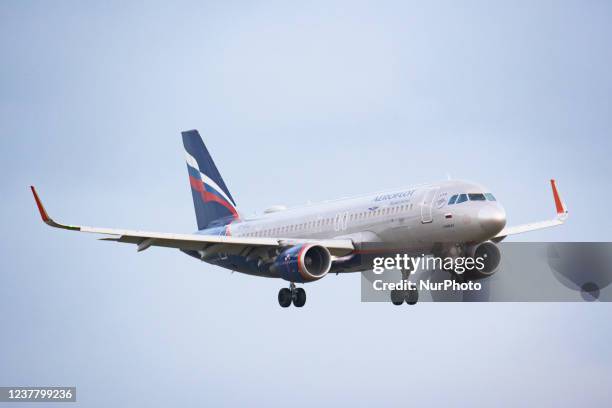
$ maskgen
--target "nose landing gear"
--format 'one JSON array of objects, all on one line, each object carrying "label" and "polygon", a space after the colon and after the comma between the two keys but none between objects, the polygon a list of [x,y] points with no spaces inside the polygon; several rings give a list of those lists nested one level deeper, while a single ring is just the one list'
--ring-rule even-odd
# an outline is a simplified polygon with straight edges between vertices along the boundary
[{"label": "nose landing gear", "polygon": [[291,282],[290,287],[280,289],[278,296],[278,301],[280,306],[284,308],[290,307],[291,303],[296,307],[303,307],[306,302],[306,291],[302,288],[296,288],[295,283]]}]

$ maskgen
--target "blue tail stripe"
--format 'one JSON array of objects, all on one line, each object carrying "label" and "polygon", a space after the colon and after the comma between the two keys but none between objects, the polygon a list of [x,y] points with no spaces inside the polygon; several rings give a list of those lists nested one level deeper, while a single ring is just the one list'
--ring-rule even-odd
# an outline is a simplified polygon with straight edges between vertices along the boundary
[{"label": "blue tail stripe", "polygon": [[200,172],[196,169],[195,169],[188,165],[188,170],[189,176],[193,177],[197,179],[201,179]]}]

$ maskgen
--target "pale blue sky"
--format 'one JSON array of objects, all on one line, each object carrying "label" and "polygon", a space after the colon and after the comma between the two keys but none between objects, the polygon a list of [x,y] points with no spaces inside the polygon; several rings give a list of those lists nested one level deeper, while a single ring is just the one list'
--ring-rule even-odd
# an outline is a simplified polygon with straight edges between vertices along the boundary
[{"label": "pale blue sky", "polygon": [[274,204],[297,204],[445,178],[447,174],[488,185],[506,207],[510,225],[550,217],[554,210],[548,179],[555,177],[572,216],[564,227],[523,237],[529,240],[610,241],[611,223],[608,216],[612,115],[612,3],[607,1],[429,2],[265,2],[109,3],[4,1],[0,6],[0,169],[4,175],[0,205],[4,237],[0,248],[3,264],[0,280],[0,385],[76,385],[82,406],[175,405],[342,405],[369,406],[375,403],[400,406],[410,403],[483,406],[532,404],[563,406],[607,403],[606,384],[612,381],[610,310],[609,304],[423,304],[413,308],[360,303],[359,275],[331,277],[307,286],[308,302],[304,309],[280,310],[275,299],[282,282],[235,274],[203,264],[173,250],[153,249],[137,255],[134,247],[96,241],[93,236],[53,230],[41,224],[26,186],[36,184],[52,216],[59,220],[88,225],[186,232],[196,229],[179,131],[198,127],[241,210],[249,213]]}]

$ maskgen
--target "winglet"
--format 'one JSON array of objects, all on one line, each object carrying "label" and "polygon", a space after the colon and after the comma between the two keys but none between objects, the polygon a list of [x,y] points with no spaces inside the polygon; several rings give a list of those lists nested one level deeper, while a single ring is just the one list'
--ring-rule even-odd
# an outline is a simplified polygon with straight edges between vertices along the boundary
[{"label": "winglet", "polygon": [[49,221],[52,221],[50,217],[48,215],[38,195],[34,186],[30,186],[32,192],[37,206],[41,217],[44,223],[49,223]]},{"label": "winglet", "polygon": [[563,203],[561,199],[557,189],[556,182],[554,179],[550,179],[554,199],[558,218],[563,218],[567,217],[568,212],[567,209]]},{"label": "winglet", "polygon": [[40,199],[38,195],[34,186],[30,186],[32,192],[42,220],[48,225],[53,227],[71,230],[75,230],[79,231],[80,227],[65,225],[57,223],[49,216]]}]

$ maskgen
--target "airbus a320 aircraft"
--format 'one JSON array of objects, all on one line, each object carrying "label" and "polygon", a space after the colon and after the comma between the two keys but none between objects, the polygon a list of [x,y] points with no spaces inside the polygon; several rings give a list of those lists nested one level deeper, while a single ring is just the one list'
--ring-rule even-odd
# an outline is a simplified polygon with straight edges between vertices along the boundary
[{"label": "airbus a320 aircraft", "polygon": [[[154,246],[176,248],[199,260],[235,271],[258,276],[284,279],[291,284],[278,292],[279,305],[302,307],[306,301],[306,292],[295,284],[316,281],[331,273],[357,272],[372,269],[371,259],[374,252],[483,257],[486,265],[472,279],[484,278],[494,273],[502,257],[496,243],[510,235],[561,225],[566,220],[567,211],[559,196],[554,179],[551,183],[557,215],[554,219],[507,228],[505,210],[488,189],[474,183],[452,180],[291,208],[277,206],[266,209],[261,217],[246,218],[237,210],[235,202],[197,130],[182,132],[187,167],[198,227],[198,231],[192,234],[183,234],[135,231],[59,224],[50,218],[33,186],[32,191],[43,221],[52,227],[107,235],[103,240],[134,244],[142,251]],[[394,294],[391,300],[396,304],[417,302],[407,294]]]}]

